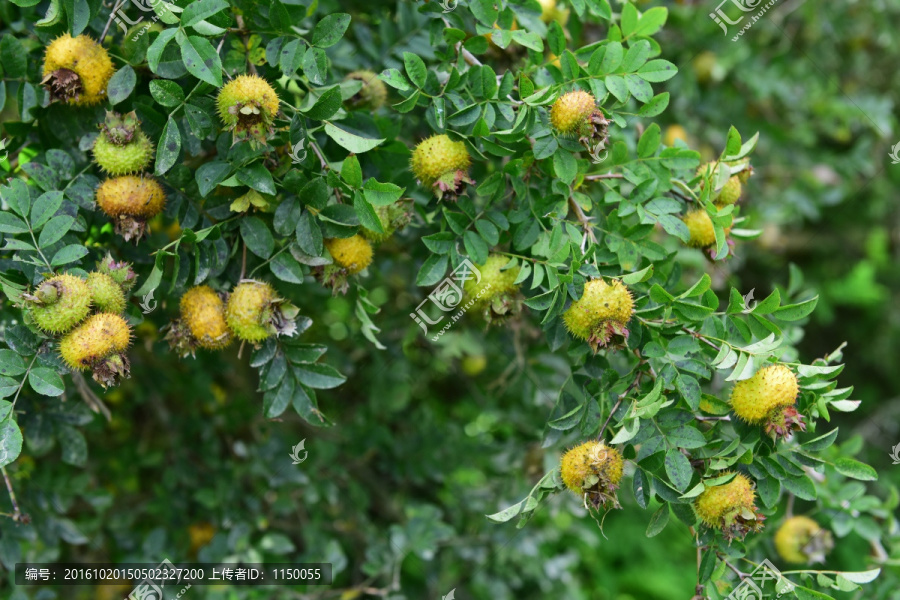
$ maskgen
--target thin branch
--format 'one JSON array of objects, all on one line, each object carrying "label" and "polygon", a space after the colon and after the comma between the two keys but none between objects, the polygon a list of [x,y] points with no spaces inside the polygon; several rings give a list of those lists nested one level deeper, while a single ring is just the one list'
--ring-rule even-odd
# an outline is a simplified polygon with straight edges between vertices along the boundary
[{"label": "thin branch", "polygon": [[598,243],[592,227],[590,223],[590,218],[586,215],[581,207],[573,197],[569,197],[568,203],[582,227],[586,236],[592,243],[596,244]]},{"label": "thin branch", "polygon": [[110,15],[102,32],[99,39],[101,46],[105,38],[109,28],[117,12],[128,0],[121,0],[117,3],[116,3],[111,11]]},{"label": "thin branch", "polygon": [[602,174],[588,175],[584,177],[584,181],[591,181],[607,179],[620,179],[624,178],[624,174],[612,173],[605,173],[607,174]]},{"label": "thin branch", "polygon": [[15,493],[5,467],[0,467],[10,499],[13,509],[13,513],[9,514],[3,512],[4,516],[9,516],[13,521],[26,523],[30,521],[30,519],[28,515],[22,513],[18,504]]}]

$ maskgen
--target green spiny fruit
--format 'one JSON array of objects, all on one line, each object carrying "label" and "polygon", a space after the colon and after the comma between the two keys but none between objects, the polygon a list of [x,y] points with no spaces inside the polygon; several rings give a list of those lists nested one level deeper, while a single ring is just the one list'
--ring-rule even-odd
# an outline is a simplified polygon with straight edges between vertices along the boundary
[{"label": "green spiny fruit", "polygon": [[477,267],[480,274],[480,281],[474,274],[464,282],[464,290],[473,307],[482,313],[488,322],[519,314],[521,310],[522,298],[518,287],[515,283],[521,268],[517,265],[505,270],[502,269],[511,261],[508,257],[498,254],[492,254],[487,259],[485,263]]},{"label": "green spiny fruit", "polygon": [[832,535],[828,530],[822,528],[816,521],[804,516],[795,516],[787,519],[776,532],[774,542],[778,554],[787,562],[797,564],[806,564],[823,563],[827,554],[834,546]]},{"label": "green spiny fruit", "polygon": [[121,286],[109,275],[99,272],[91,272],[87,278],[86,283],[91,293],[92,305],[97,312],[119,314],[124,311],[126,304],[126,298]]},{"label": "green spiny fruit", "polygon": [[252,145],[257,147],[265,144],[274,131],[273,123],[279,108],[279,99],[274,89],[265,79],[254,75],[240,75],[222,87],[217,98],[217,104],[219,115],[227,129],[234,131],[234,143],[248,139]]},{"label": "green spiny fruit", "polygon": [[73,370],[81,370],[92,369],[94,379],[105,387],[117,384],[121,379],[129,377],[129,362],[125,353],[131,341],[131,330],[127,323],[121,316],[107,313],[100,313],[91,316],[80,325],[71,331],[60,341],[59,350],[64,361]]},{"label": "green spiny fruit", "polygon": [[703,208],[692,210],[685,214],[682,219],[687,227],[690,234],[688,245],[696,248],[706,248],[715,244],[716,240],[714,226],[708,212]]},{"label": "green spiny fruit", "polygon": [[590,504],[594,509],[619,507],[616,491],[622,478],[624,461],[620,452],[598,441],[588,441],[567,451],[562,457],[560,465],[561,478],[567,488]]},{"label": "green spiny fruit", "polygon": [[742,187],[740,178],[736,175],[732,175],[728,180],[719,193],[714,202],[719,206],[725,206],[734,204],[739,200],[742,193]]},{"label": "green spiny fruit", "polygon": [[752,482],[742,474],[738,473],[729,482],[707,487],[697,498],[694,503],[695,512],[702,522],[711,528],[721,530],[726,539],[743,538],[748,532],[761,530],[764,517],[758,513],[755,504],[755,493]]},{"label": "green spiny fruit", "polygon": [[228,326],[239,339],[254,343],[259,342],[273,335],[283,335],[292,336],[297,330],[295,319],[300,312],[297,308],[278,297],[274,289],[267,283],[251,280],[244,280],[239,283],[230,294],[225,310],[225,316]]},{"label": "green spiny fruit", "polygon": [[440,134],[429,137],[418,144],[412,154],[411,165],[414,175],[427,187],[436,187],[435,191],[438,196],[449,195],[452,200],[461,193],[464,188],[464,183],[473,183],[468,177],[467,172],[471,163],[471,159],[464,143],[451,140],[447,135]]},{"label": "green spiny fruit", "polygon": [[125,175],[142,171],[150,164],[153,154],[153,147],[150,141],[140,129],[140,123],[134,111],[123,116],[113,112],[108,112],[104,123],[101,127],[101,133],[97,138],[93,147],[95,161],[104,171],[113,176]]},{"label": "green spiny fruit", "polygon": [[91,298],[91,292],[85,281],[73,275],[63,274],[48,279],[41,283],[31,295],[26,296],[26,301],[31,317],[39,328],[47,333],[56,334],[67,332],[84,319],[90,310]]},{"label": "green spiny fruit", "polygon": [[588,123],[591,117],[597,110],[596,101],[593,95],[581,90],[577,90],[560,96],[553,104],[550,111],[550,120],[553,127],[558,133],[566,135],[580,134],[583,126]]},{"label": "green spiny fruit", "polygon": [[379,206],[375,207],[375,212],[384,231],[378,232],[363,227],[360,232],[366,239],[375,244],[382,243],[391,237],[396,231],[401,230],[410,222],[411,218],[409,213],[401,202],[396,202],[386,206]]},{"label": "green spiny fruit", "polygon": [[385,102],[387,98],[387,88],[383,82],[376,73],[366,70],[360,70],[349,73],[345,78],[345,81],[352,80],[362,81],[362,88],[344,103],[353,110],[360,110],[362,109],[374,111],[381,107]]},{"label": "green spiny fruit", "polygon": [[602,279],[595,279],[585,283],[583,296],[573,303],[563,315],[564,322],[574,337],[588,342],[596,352],[600,347],[613,346],[623,346],[629,334],[627,325],[633,313],[633,300],[630,292],[625,285],[615,278],[610,284]]},{"label": "green spiny fruit", "polygon": [[738,382],[732,390],[730,402],[736,416],[750,424],[765,426],[767,433],[777,438],[789,436],[793,430],[806,430],[803,418],[794,407],[799,391],[799,384],[796,376],[790,368],[782,364],[774,364],[762,368],[749,378]]}]

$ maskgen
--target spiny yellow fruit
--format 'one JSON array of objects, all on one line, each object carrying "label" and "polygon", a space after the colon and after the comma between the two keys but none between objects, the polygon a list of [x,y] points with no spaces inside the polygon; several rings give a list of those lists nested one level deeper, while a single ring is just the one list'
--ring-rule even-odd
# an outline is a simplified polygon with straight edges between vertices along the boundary
[{"label": "spiny yellow fruit", "polygon": [[752,377],[738,382],[734,387],[731,394],[731,404],[735,414],[743,420],[751,424],[759,424],[765,421],[774,409],[794,405],[799,391],[798,380],[790,368],[782,364],[776,364],[761,368]]},{"label": "spiny yellow fruit", "polygon": [[247,139],[255,146],[265,144],[268,138],[273,132],[272,124],[279,108],[279,99],[274,89],[265,79],[254,75],[240,75],[222,87],[218,95],[217,104],[219,115],[228,130],[233,130],[235,143]]},{"label": "spiny yellow fruit", "polygon": [[122,287],[109,275],[99,272],[93,272],[88,275],[86,282],[91,294],[91,301],[94,308],[97,312],[120,314],[125,310],[126,304],[126,299]]},{"label": "spiny yellow fruit", "polygon": [[714,245],[716,241],[714,227],[711,219],[705,208],[700,208],[689,211],[682,219],[687,226],[690,233],[689,246],[697,248],[706,248]]},{"label": "spiny yellow fruit", "polygon": [[761,529],[764,517],[758,514],[754,503],[755,499],[755,492],[752,482],[744,475],[739,473],[727,483],[706,488],[697,498],[694,503],[694,508],[697,515],[706,525],[712,528],[721,530],[727,539],[731,539],[735,537],[743,538],[748,531],[757,531]]},{"label": "spiny yellow fruit", "polygon": [[90,310],[91,298],[91,292],[86,282],[80,278],[72,275],[64,274],[47,279],[38,286],[33,295],[26,296],[29,312],[36,325],[43,331],[54,334],[64,333],[72,328],[84,319]]},{"label": "spiny yellow fruit", "polygon": [[563,95],[556,100],[550,110],[550,118],[552,126],[561,134],[578,134],[584,125],[597,110],[595,99],[593,95],[581,90],[577,90]]},{"label": "spiny yellow fruit", "polygon": [[95,161],[101,169],[113,176],[125,175],[142,171],[149,165],[153,155],[153,145],[140,128],[140,123],[134,111],[123,116],[113,112],[108,112],[105,121],[101,126],[101,133],[94,143],[93,150]]},{"label": "spiny yellow fruit", "polygon": [[97,189],[96,200],[99,207],[115,221],[116,229],[127,241],[133,238],[140,238],[146,229],[146,221],[163,211],[166,199],[163,187],[153,178],[146,175],[137,176],[126,175],[105,180]]},{"label": "spiny yellow fruit", "polygon": [[568,489],[589,501],[594,508],[619,506],[616,491],[623,474],[624,461],[620,452],[598,441],[588,441],[567,451],[562,457],[560,467],[562,480]]},{"label": "spiny yellow fruit", "polygon": [[180,303],[180,310],[181,318],[189,330],[197,345],[206,349],[215,350],[226,347],[231,342],[231,332],[228,328],[225,317],[225,304],[220,295],[207,285],[201,285],[189,289],[182,297]]},{"label": "spiny yellow fruit", "polygon": [[424,140],[417,145],[412,155],[411,164],[414,175],[427,187],[432,187],[442,176],[460,171],[467,171],[471,163],[471,159],[464,143],[451,140],[447,135],[442,134],[432,136]]},{"label": "spiny yellow fruit", "polygon": [[774,541],[777,552],[786,562],[798,564],[808,564],[825,562],[825,556],[833,547],[833,540],[830,532],[819,525],[816,521],[804,516],[794,516],[786,520],[775,534]]},{"label": "spiny yellow fruit", "polygon": [[91,316],[80,325],[67,334],[59,343],[60,354],[67,365],[74,370],[93,369],[93,378],[106,387],[116,384],[121,378],[128,376],[129,368],[127,357],[123,354],[130,344],[131,331],[126,321],[121,316],[107,313],[100,313]]},{"label": "spiny yellow fruit", "polygon": [[742,193],[742,186],[741,181],[738,175],[733,175],[728,180],[719,193],[715,200],[715,203],[720,206],[725,206],[735,204],[739,199]]},{"label": "spiny yellow fruit", "polygon": [[610,284],[602,279],[595,279],[585,283],[583,297],[572,303],[562,316],[565,324],[574,337],[588,342],[594,350],[609,345],[622,345],[629,335],[627,324],[633,313],[633,300],[630,292],[625,285],[615,278]]},{"label": "spiny yellow fruit", "polygon": [[806,430],[803,418],[794,407],[799,391],[799,384],[796,376],[790,368],[782,364],[775,364],[761,368],[751,378],[737,382],[732,391],[730,401],[736,416],[750,424],[765,425],[767,433],[777,438],[787,436],[794,430]]},{"label": "spiny yellow fruit", "polygon": [[363,85],[357,93],[345,102],[349,107],[355,110],[363,109],[376,110],[384,104],[387,98],[387,89],[384,83],[375,72],[365,70],[360,70],[349,73],[344,80],[354,80],[361,81]]},{"label": "spiny yellow fruit", "polygon": [[275,291],[269,284],[253,280],[243,280],[234,289],[228,299],[225,310],[226,324],[239,339],[255,343],[274,335],[292,336],[297,332],[296,319],[299,309],[278,296]]},{"label": "spiny yellow fruit", "polygon": [[519,293],[519,287],[514,283],[521,269],[518,265],[508,269],[502,270],[510,261],[509,257],[498,254],[492,254],[487,259],[485,263],[477,266],[480,276],[480,281],[473,272],[470,278],[466,279],[464,285],[464,290],[473,307],[484,314],[485,318],[490,322],[496,319],[517,314],[521,311],[521,297]]},{"label": "spiny yellow fruit", "polygon": [[347,270],[348,274],[356,274],[367,268],[372,261],[373,253],[372,247],[368,240],[358,234],[347,238],[334,238],[326,239],[324,243],[331,254],[336,264]]},{"label": "spiny yellow fruit", "polygon": [[101,45],[85,34],[73,38],[67,33],[55,39],[47,48],[43,68],[43,82],[48,88],[52,97],[75,105],[94,105],[105,99],[107,85],[114,71],[113,65],[107,52]]},{"label": "spiny yellow fruit", "polygon": [[570,10],[568,9],[560,9],[557,5],[557,0],[538,0],[542,10],[541,19],[544,23],[549,23],[554,20],[562,26],[565,26],[569,18]]}]

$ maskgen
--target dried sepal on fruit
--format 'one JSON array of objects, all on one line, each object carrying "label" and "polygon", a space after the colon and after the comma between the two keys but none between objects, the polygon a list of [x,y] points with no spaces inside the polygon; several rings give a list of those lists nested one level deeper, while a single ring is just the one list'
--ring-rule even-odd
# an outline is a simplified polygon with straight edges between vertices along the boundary
[{"label": "dried sepal on fruit", "polygon": [[257,343],[272,336],[292,336],[297,332],[296,319],[299,314],[299,309],[277,295],[274,289],[268,283],[252,280],[242,280],[231,292],[226,305],[226,323],[237,338],[253,343]]},{"label": "dried sepal on fruit", "polygon": [[803,416],[794,407],[799,393],[799,385],[797,377],[790,368],[783,364],[772,364],[759,369],[752,377],[738,382],[731,391],[730,404],[737,417],[750,424],[763,426],[767,434],[776,439],[787,437],[795,431],[805,431],[806,427]]},{"label": "dried sepal on fruit", "polygon": [[584,500],[586,506],[598,510],[602,508],[621,508],[616,495],[623,473],[624,461],[619,451],[599,441],[588,441],[567,451],[561,458],[560,470],[561,478],[566,487]]},{"label": "dried sepal on fruit", "polygon": [[108,252],[105,257],[97,263],[97,271],[110,276],[122,289],[127,296],[136,283],[136,274],[131,267],[130,263],[122,261],[116,261]]},{"label": "dried sepal on fruit", "polygon": [[102,170],[110,175],[115,176],[137,173],[144,170],[150,163],[154,152],[153,145],[140,128],[140,123],[134,111],[124,115],[108,111],[104,123],[100,126],[101,132],[95,141],[93,148],[94,160]]},{"label": "dried sepal on fruit", "polygon": [[464,143],[451,140],[446,134],[439,134],[430,137],[420,142],[413,152],[411,160],[411,168],[416,177],[424,186],[432,188],[438,199],[456,200],[464,193],[466,184],[474,185],[476,183],[468,176],[468,170],[471,164],[471,158]]},{"label": "dried sepal on fruit", "polygon": [[[720,530],[725,538],[730,541],[735,538],[742,539],[750,532],[759,532],[763,527],[764,516],[759,513],[755,505],[755,491],[752,481],[741,473],[736,473],[730,481],[708,487],[694,500],[694,511],[704,524],[711,528]],[[730,475],[725,472],[719,479]]]},{"label": "dried sepal on fruit", "polygon": [[173,349],[181,356],[194,355],[197,348],[217,350],[227,347],[232,339],[232,333],[226,321],[226,303],[228,295],[217,292],[207,285],[200,285],[188,289],[179,301],[180,317],[170,324],[165,338]]},{"label": "dried sepal on fruit", "polygon": [[601,278],[588,281],[585,285],[582,297],[570,305],[563,315],[565,325],[574,337],[588,342],[594,351],[604,347],[616,348],[625,346],[629,335],[627,325],[633,313],[633,301],[631,293],[621,281],[614,279],[609,284]]},{"label": "dried sepal on fruit", "polygon": [[107,85],[114,72],[113,64],[105,48],[87,35],[72,36],[66,33],[51,42],[47,47],[43,67],[43,83],[50,93],[51,98],[75,105],[93,105],[105,100]]},{"label": "dried sepal on fruit", "polygon": [[94,379],[104,387],[115,385],[122,379],[129,377],[129,361],[125,353],[131,341],[131,328],[121,316],[107,313],[100,313],[91,316],[61,339],[59,346],[60,354],[64,361],[71,369],[80,371],[90,369]]},{"label": "dried sepal on fruit", "polygon": [[279,109],[279,100],[276,92],[266,80],[256,75],[240,75],[222,87],[217,98],[217,106],[220,117],[228,130],[233,131],[233,143],[248,140],[254,147],[264,146],[274,132],[273,123]]},{"label": "dried sepal on fruit", "polygon": [[511,261],[508,257],[498,254],[491,254],[484,264],[477,266],[478,276],[474,273],[464,282],[464,290],[468,301],[472,302],[472,307],[483,315],[486,321],[490,323],[520,314],[522,309],[523,298],[515,281],[519,274],[521,267],[517,265],[508,269],[502,269]]},{"label": "dried sepal on fruit", "polygon": [[146,222],[162,211],[165,205],[166,197],[163,188],[154,178],[147,175],[136,176],[126,175],[105,180],[97,189],[96,200],[102,211],[113,219],[116,231],[127,241],[132,239],[139,240],[146,231]]},{"label": "dried sepal on fruit", "polygon": [[54,334],[66,333],[83,320],[89,314],[91,303],[91,290],[83,279],[73,275],[63,274],[45,280],[32,292],[23,295],[28,314],[38,328],[47,333]]}]

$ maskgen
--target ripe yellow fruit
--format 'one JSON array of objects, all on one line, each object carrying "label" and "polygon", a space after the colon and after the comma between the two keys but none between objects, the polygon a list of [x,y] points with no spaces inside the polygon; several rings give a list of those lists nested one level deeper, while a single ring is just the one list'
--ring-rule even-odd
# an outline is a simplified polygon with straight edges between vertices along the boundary
[{"label": "ripe yellow fruit", "polygon": [[788,406],[794,405],[799,392],[799,387],[797,378],[790,368],[782,364],[774,364],[760,369],[751,378],[740,381],[733,388],[730,401],[735,414],[740,418],[750,424],[760,424],[767,420],[774,410]]},{"label": "ripe yellow fruit", "polygon": [[689,211],[682,219],[687,226],[690,233],[689,246],[697,248],[706,248],[714,245],[716,241],[714,227],[710,217],[705,208],[700,208]]},{"label": "ripe yellow fruit", "polygon": [[357,80],[362,82],[363,84],[359,91],[344,102],[350,108],[356,110],[365,109],[374,111],[381,107],[386,101],[388,92],[384,82],[380,79],[376,73],[366,70],[360,70],[349,73],[344,80]]},{"label": "ripe yellow fruit", "polygon": [[593,95],[581,90],[577,90],[563,95],[556,100],[550,110],[550,120],[553,127],[558,132],[566,135],[583,134],[584,127],[590,125],[590,120],[597,110],[595,99]]},{"label": "ripe yellow fruit", "polygon": [[816,521],[804,516],[794,516],[786,520],[777,531],[774,538],[774,544],[779,555],[787,562],[797,564],[810,564],[824,562],[825,556],[833,547],[833,539],[830,532],[819,525]]},{"label": "ripe yellow fruit", "polygon": [[55,39],[47,48],[43,68],[43,81],[47,86],[52,97],[74,105],[92,105],[105,100],[107,85],[114,71],[113,65],[107,52],[101,45],[85,34],[73,38],[67,33]]},{"label": "ripe yellow fruit", "polygon": [[146,230],[146,222],[162,211],[166,200],[165,192],[159,183],[152,177],[145,175],[140,176],[126,175],[105,180],[98,188],[96,194],[97,203],[104,213],[114,219],[117,231],[127,241],[133,238],[139,239]]},{"label": "ripe yellow fruit", "polygon": [[68,331],[84,319],[90,310],[91,298],[91,291],[85,281],[73,275],[64,274],[47,279],[38,286],[33,295],[27,297],[30,316],[38,327],[47,333],[58,334]]},{"label": "ripe yellow fruit", "polygon": [[180,312],[182,321],[187,327],[196,344],[203,348],[216,350],[226,347],[231,341],[231,332],[228,328],[225,317],[225,304],[220,295],[207,285],[201,285],[189,289],[182,297],[180,303]]},{"label": "ripe yellow fruit", "polygon": [[222,87],[217,98],[218,112],[227,129],[234,131],[234,141],[249,140],[253,146],[264,145],[273,131],[272,124],[279,108],[279,99],[274,89],[265,79],[254,75],[240,75]]},{"label": "ripe yellow fruit", "polygon": [[373,251],[370,242],[358,234],[347,238],[334,238],[326,239],[324,243],[326,247],[331,254],[336,264],[346,269],[348,274],[356,274],[368,267],[372,263]]},{"label": "ripe yellow fruit", "polygon": [[568,8],[560,9],[557,4],[557,0],[538,0],[542,10],[541,19],[544,23],[549,23],[552,21],[556,21],[560,26],[565,26],[569,19],[570,11]]},{"label": "ripe yellow fruit", "polygon": [[240,339],[251,342],[259,342],[269,337],[272,333],[268,326],[273,314],[273,306],[277,299],[276,291],[268,284],[256,281],[244,281],[234,288],[228,300],[226,307],[226,322],[236,336]]},{"label": "ripe yellow fruit", "polygon": [[126,304],[126,299],[122,287],[109,275],[99,272],[93,272],[88,275],[86,282],[91,294],[91,302],[96,312],[119,314],[125,310]]},{"label": "ripe yellow fruit", "polygon": [[633,298],[626,286],[616,279],[609,283],[600,278],[586,282],[582,297],[573,303],[563,315],[564,323],[574,337],[588,342],[594,350],[609,345],[621,345],[629,335],[627,324],[633,313]]},{"label": "ripe yellow fruit", "polygon": [[461,361],[461,368],[464,374],[473,377],[478,375],[483,372],[487,365],[487,358],[482,354],[477,355],[466,355]]},{"label": "ripe yellow fruit", "polygon": [[598,441],[588,441],[567,451],[562,457],[560,467],[562,480],[568,489],[580,497],[585,497],[595,508],[606,507],[618,507],[616,491],[623,474],[624,461],[620,452]]},{"label": "ripe yellow fruit", "polygon": [[432,187],[442,176],[459,171],[467,171],[471,163],[471,159],[464,143],[451,140],[447,135],[441,134],[429,137],[418,144],[412,154],[411,165],[414,175],[427,187]]},{"label": "ripe yellow fruit", "polygon": [[127,357],[123,354],[129,346],[131,335],[130,327],[121,316],[107,313],[100,313],[91,316],[80,325],[67,334],[59,343],[60,354],[67,365],[74,370],[93,369],[93,378],[105,387],[116,384],[122,377],[128,377],[129,365]]},{"label": "ripe yellow fruit", "polygon": [[724,484],[706,488],[697,498],[694,503],[694,510],[703,523],[712,528],[721,530],[727,539],[731,539],[735,537],[743,538],[748,531],[757,531],[761,529],[764,518],[757,511],[755,504],[755,492],[751,480],[739,472],[732,480]]},{"label": "ripe yellow fruit", "polygon": [[732,408],[737,416],[748,423],[758,425],[764,425],[766,433],[777,439],[789,436],[795,430],[804,431],[806,427],[803,415],[799,414],[794,406],[799,392],[799,384],[796,376],[790,368],[782,364],[776,364],[762,368],[750,378],[737,383],[732,391],[730,401]]},{"label": "ripe yellow fruit", "polygon": [[491,254],[484,264],[477,266],[481,277],[479,282],[473,273],[471,278],[467,279],[464,284],[464,290],[475,309],[484,313],[488,321],[519,313],[521,308],[521,299],[519,293],[519,287],[514,283],[519,274],[521,267],[516,266],[506,270],[502,270],[510,261],[509,257],[498,254]]}]

